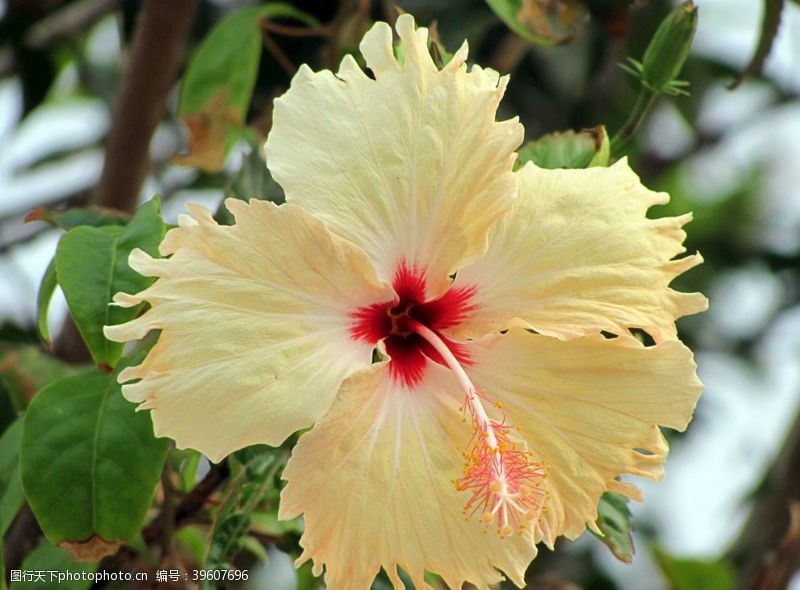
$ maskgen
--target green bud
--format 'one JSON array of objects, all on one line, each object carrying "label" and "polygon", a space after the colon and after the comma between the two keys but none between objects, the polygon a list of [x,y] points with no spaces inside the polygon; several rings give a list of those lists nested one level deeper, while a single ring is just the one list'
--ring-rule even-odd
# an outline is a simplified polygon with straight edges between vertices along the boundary
[{"label": "green bud", "polygon": [[690,0],[677,7],[664,19],[647,48],[640,66],[636,68],[639,72],[643,84],[653,91],[675,94],[684,92],[679,88],[686,85],[677,79],[688,55],[696,29],[698,15],[697,6]]}]

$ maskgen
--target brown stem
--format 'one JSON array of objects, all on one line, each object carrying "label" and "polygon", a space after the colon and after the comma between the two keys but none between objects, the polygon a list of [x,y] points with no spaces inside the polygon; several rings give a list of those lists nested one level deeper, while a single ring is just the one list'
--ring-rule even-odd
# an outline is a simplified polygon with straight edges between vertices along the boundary
[{"label": "brown stem", "polygon": [[[224,463],[214,464],[206,475],[174,508],[172,521],[167,526],[177,530],[182,526],[193,521],[197,513],[203,509],[211,496],[229,476],[228,463]],[[116,554],[105,558],[101,561],[98,568],[98,572],[109,571],[134,571],[139,557],[135,550],[124,545]],[[142,538],[148,546],[160,539],[164,539],[165,527],[165,516],[162,512],[151,523],[142,530]],[[94,583],[93,588],[100,588],[103,583]]]},{"label": "brown stem", "polygon": [[32,510],[26,502],[15,518],[3,541],[3,556],[6,572],[20,568],[25,556],[37,546],[41,532]]},{"label": "brown stem", "polygon": [[161,477],[163,496],[163,500],[159,519],[162,524],[161,536],[162,550],[162,565],[169,567],[171,569],[177,567],[177,561],[175,553],[175,547],[174,536],[176,528],[175,525],[175,517],[176,505],[174,496],[174,492],[170,478],[171,471],[168,461],[163,468]]},{"label": "brown stem", "polygon": [[271,55],[288,76],[291,77],[297,72],[297,67],[272,38],[269,34],[266,29],[262,29],[262,42]]},{"label": "brown stem", "polygon": [[755,51],[750,61],[744,69],[728,86],[730,90],[736,89],[747,78],[759,75],[762,71],[767,59],[771,52],[779,31],[785,0],[763,0],[764,9],[759,40]]},{"label": "brown stem", "polygon": [[[40,50],[48,49],[59,42],[71,39],[77,34],[87,30],[97,21],[117,8],[120,0],[77,0],[44,17],[31,27],[24,37],[24,47]],[[2,46],[0,50],[0,78],[13,74],[16,68],[14,53],[10,46]]]},{"label": "brown stem", "polygon": [[[768,472],[757,493],[750,516],[743,528],[740,536],[730,551],[730,556],[739,571],[737,590],[776,590],[785,587],[797,566],[797,548],[800,531],[797,522],[797,503],[800,499],[800,414],[799,412],[781,450]],[[793,551],[784,550],[787,546],[794,547]],[[794,519],[789,518],[793,512]]]},{"label": "brown stem", "polygon": [[[102,172],[93,196],[94,204],[130,212],[135,210],[140,190],[150,166],[149,149],[151,138],[164,113],[166,98],[175,80],[183,56],[185,41],[199,0],[146,0],[139,15],[128,64],[113,113]],[[72,321],[69,317],[55,346],[55,354],[71,362],[86,362],[91,357]]]},{"label": "brown stem", "polygon": [[260,24],[262,30],[275,33],[283,36],[296,37],[313,37],[318,36],[323,37],[327,37],[331,35],[330,27],[325,26],[319,27],[301,27],[277,23],[264,18]]},{"label": "brown stem", "polygon": [[513,33],[509,33],[497,44],[497,48],[493,53],[487,65],[490,67],[503,74],[511,73],[515,72],[520,63],[531,48],[530,44],[523,38]]},{"label": "brown stem", "polygon": [[[186,523],[198,512],[203,508],[210,497],[228,477],[229,473],[227,462],[214,464],[206,475],[178,504],[174,509],[173,525],[176,530]],[[145,541],[149,542],[154,540],[163,534],[164,523],[163,518],[156,518],[153,522],[143,529],[142,533]]]},{"label": "brown stem", "polygon": [[797,568],[798,556],[800,552],[800,501],[794,500],[788,508],[789,522],[787,530],[779,545],[770,553],[756,579],[751,586],[754,590],[783,590],[787,588],[794,572]]}]

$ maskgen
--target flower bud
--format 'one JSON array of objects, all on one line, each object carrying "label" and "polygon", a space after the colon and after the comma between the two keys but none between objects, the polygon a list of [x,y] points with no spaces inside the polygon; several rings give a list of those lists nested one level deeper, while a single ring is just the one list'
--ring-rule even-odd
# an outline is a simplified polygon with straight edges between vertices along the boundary
[{"label": "flower bud", "polygon": [[664,19],[647,48],[642,61],[640,74],[642,82],[649,88],[656,92],[678,93],[681,83],[676,79],[680,72],[685,62],[693,40],[697,23],[697,6],[690,0],[676,8]]}]

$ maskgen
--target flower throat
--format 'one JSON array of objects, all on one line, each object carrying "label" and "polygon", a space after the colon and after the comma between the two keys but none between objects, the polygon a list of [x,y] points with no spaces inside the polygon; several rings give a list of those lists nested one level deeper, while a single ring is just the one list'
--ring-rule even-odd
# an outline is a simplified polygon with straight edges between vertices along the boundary
[{"label": "flower throat", "polygon": [[519,447],[512,437],[512,430],[503,417],[499,420],[492,419],[486,411],[485,404],[502,412],[502,406],[473,384],[465,369],[471,365],[468,346],[449,339],[441,334],[441,330],[457,326],[476,308],[472,301],[476,290],[468,288],[451,289],[437,299],[425,301],[425,273],[400,263],[392,284],[398,297],[394,301],[366,306],[353,314],[354,322],[351,333],[354,338],[375,344],[382,340],[391,360],[388,367],[391,378],[410,390],[422,380],[429,360],[449,368],[465,395],[461,409],[465,422],[468,415],[472,429],[472,435],[463,456],[465,462],[462,477],[452,480],[456,490],[472,492],[463,509],[466,518],[478,517],[486,526],[494,524],[501,538],[515,533],[521,534],[540,516],[546,493],[542,486],[547,476],[543,464],[533,461],[530,452]]}]

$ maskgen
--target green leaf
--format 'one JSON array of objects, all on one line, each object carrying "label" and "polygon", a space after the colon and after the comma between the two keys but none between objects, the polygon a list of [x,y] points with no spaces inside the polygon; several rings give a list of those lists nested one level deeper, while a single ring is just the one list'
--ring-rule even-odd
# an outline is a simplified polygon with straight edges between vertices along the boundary
[{"label": "green leaf", "polygon": [[111,543],[125,540],[137,533],[150,505],[166,455],[169,440],[155,438],[149,413],[137,413],[134,405],[123,398],[115,377],[94,368],[53,383],[39,392],[31,403],[25,416],[22,440],[21,465],[22,482],[30,505],[47,537],[54,543],[100,540]]},{"label": "green leaf", "polygon": [[584,132],[590,134],[595,140],[595,153],[587,167],[607,167],[611,162],[611,142],[606,129],[603,125]]},{"label": "green leaf", "polygon": [[207,548],[208,539],[205,530],[201,530],[197,525],[186,525],[177,531],[175,536],[177,541],[183,550],[189,555],[192,563],[197,564],[203,563]]},{"label": "green leaf", "polygon": [[103,326],[123,323],[132,319],[140,312],[141,306],[126,308],[108,305],[116,292],[137,293],[149,285],[153,279],[139,275],[128,266],[128,258],[133,248],[139,248],[154,256],[158,255],[158,246],[164,237],[165,225],[160,215],[160,203],[158,199],[153,199],[140,207],[133,219],[126,227],[108,226],[99,228],[84,226],[73,228],[63,235],[58,245],[55,260],[58,281],[62,288],[73,318],[96,363],[114,368],[122,352],[123,344],[109,341],[103,334]]},{"label": "green leaf", "polygon": [[304,564],[296,568],[296,590],[321,590],[322,586],[319,577],[314,575],[312,568],[312,563],[307,560]]},{"label": "green leaf", "polygon": [[245,536],[242,540],[242,548],[253,556],[259,564],[263,565],[269,562],[269,557],[266,549],[260,541],[254,537],[250,536]]},{"label": "green leaf", "polygon": [[[11,590],[41,590],[48,587],[63,590],[88,590],[92,585],[92,579],[80,579],[82,574],[88,574],[96,571],[96,565],[77,564],[66,551],[46,543],[37,547],[26,557],[21,566],[22,571],[27,572],[25,581],[11,583]],[[67,574],[78,579],[66,580]],[[43,576],[43,581],[37,577],[40,572]]]},{"label": "green leaf", "polygon": [[112,225],[126,225],[132,217],[129,213],[112,209],[94,206],[79,208],[73,208],[63,211],[53,211],[40,206],[25,216],[25,222],[38,221],[44,221],[65,230],[69,230],[83,225],[97,227]]},{"label": "green leaf", "polygon": [[548,2],[544,3],[539,0],[485,0],[492,9],[506,24],[513,31],[521,37],[534,44],[541,45],[549,45],[565,43],[574,40],[588,19],[588,14],[584,5],[576,0],[562,0],[558,2]]},{"label": "green leaf", "polygon": [[[285,197],[282,187],[273,179],[261,154],[254,138],[250,143],[250,151],[244,156],[241,168],[226,187],[225,192],[226,196],[246,201],[253,198],[270,201],[279,204],[285,202]],[[214,216],[219,223],[230,225],[235,220],[222,202]]]},{"label": "green leaf", "polygon": [[197,482],[197,473],[202,457],[200,453],[191,449],[176,450],[171,451],[177,460],[176,470],[179,474],[180,478],[180,491],[188,494]]},{"label": "green leaf", "polygon": [[734,587],[735,575],[733,568],[724,560],[706,560],[678,558],[671,556],[658,547],[654,547],[654,554],[661,570],[669,582],[671,590],[693,590],[701,588],[705,590],[730,590]]},{"label": "green leaf", "polygon": [[41,281],[37,296],[37,328],[40,336],[49,349],[52,343],[49,331],[48,320],[48,314],[51,300],[57,284],[57,278],[55,264],[55,258],[49,264]]},{"label": "green leaf", "polygon": [[268,3],[231,12],[216,25],[190,60],[182,87],[178,114],[190,131],[189,155],[176,158],[176,162],[214,172],[222,168],[228,150],[241,133],[254,88],[261,54],[262,34],[259,21],[266,18],[292,18],[313,26],[318,24],[314,18],[288,4],[282,3]]},{"label": "green leaf", "polygon": [[633,525],[630,511],[628,507],[628,499],[623,495],[611,492],[607,492],[602,496],[598,505],[598,517],[596,524],[604,536],[598,536],[609,548],[618,559],[626,563],[631,563],[635,551],[632,537]]},{"label": "green leaf", "polygon": [[2,539],[16,515],[22,506],[25,498],[20,475],[19,460],[23,423],[22,418],[18,418],[3,434],[0,438],[0,540]]},{"label": "green leaf", "polygon": [[607,166],[609,161],[610,146],[607,133],[602,125],[597,127],[576,132],[571,130],[549,134],[538,139],[527,143],[518,152],[518,166],[530,161],[543,168],[553,169],[560,168],[584,168],[592,166]]},{"label": "green leaf", "polygon": [[251,517],[252,522],[251,527],[251,531],[268,536],[279,537],[289,533],[299,536],[303,531],[303,523],[301,519],[297,518],[289,520],[279,520],[277,516],[277,510],[273,510],[268,512],[254,512]]},{"label": "green leaf", "polygon": [[15,418],[19,413],[23,412],[37,391],[50,382],[78,372],[81,368],[66,363],[50,355],[43,352],[39,346],[24,345],[6,349],[0,349],[0,356],[2,367],[0,371],[0,381],[11,404],[11,409]]}]

